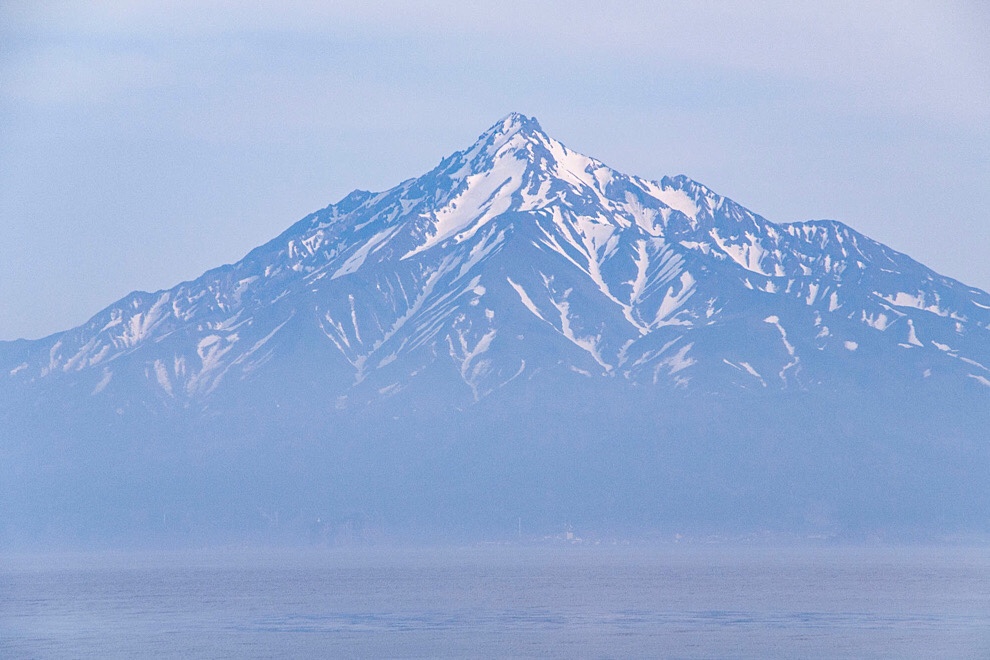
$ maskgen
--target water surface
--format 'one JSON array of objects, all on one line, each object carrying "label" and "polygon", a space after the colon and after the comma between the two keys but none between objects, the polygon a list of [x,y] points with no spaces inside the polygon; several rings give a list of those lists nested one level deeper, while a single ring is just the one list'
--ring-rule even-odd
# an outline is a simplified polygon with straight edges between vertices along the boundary
[{"label": "water surface", "polygon": [[227,657],[610,657],[757,658],[826,657],[831,658],[990,657],[990,554],[980,548],[822,548],[788,549],[709,547],[507,547],[427,549],[282,550],[269,552],[234,550],[157,554],[121,553],[2,557],[0,567],[0,658]]}]

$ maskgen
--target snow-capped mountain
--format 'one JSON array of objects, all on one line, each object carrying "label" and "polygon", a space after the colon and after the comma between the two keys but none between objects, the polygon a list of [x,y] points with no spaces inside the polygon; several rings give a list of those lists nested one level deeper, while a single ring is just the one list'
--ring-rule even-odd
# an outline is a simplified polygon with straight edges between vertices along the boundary
[{"label": "snow-capped mountain", "polygon": [[[486,419],[531,438],[546,405],[564,426],[587,413],[589,428],[621,411],[622,420],[600,434],[674,433],[711,417],[707,401],[752,415],[749,430],[738,429],[745,413],[726,416],[722,428],[755,437],[770,411],[782,411],[776,435],[807,431],[834,401],[873,401],[845,413],[862,424],[856,432],[871,437],[897,419],[914,420],[920,401],[956,402],[964,417],[946,433],[952,442],[973,442],[969,410],[990,403],[990,295],[945,277],[834,220],[775,224],[683,176],[654,181],[626,175],[547,136],[535,119],[512,113],[429,172],[381,193],[358,191],[307,217],[241,260],[164,291],[132,293],[79,327],[39,340],[0,343],[0,413],[14,436],[6,451],[16,455],[28,436],[63,437],[65,428],[110,429],[133,442],[153,419],[164,419],[163,436],[203,437],[204,428],[234,428],[246,438],[307,429],[324,442],[354,420],[415,417],[439,437],[457,437],[457,430]],[[819,406],[814,413],[796,411],[809,398]]]},{"label": "snow-capped mountain", "polygon": [[380,396],[415,384],[416,374],[429,367],[448,370],[468,400],[478,400],[513,380],[556,369],[647,384],[704,387],[810,388],[843,379],[867,363],[908,379],[960,379],[990,387],[990,296],[936,273],[835,221],[774,224],[684,176],[653,181],[625,175],[548,137],[534,119],[513,113],[481,135],[474,145],[443,160],[433,171],[381,193],[358,191],[303,220],[241,261],[165,291],[133,294],[96,315],[87,325],[42,340],[4,346],[1,376],[10,386],[62,381],[84,382],[93,398],[129,395],[138,382],[163,400],[202,405],[228,382],[261,377],[267,365],[302,340],[316,370],[333,372],[332,395],[345,396],[371,381]]}]

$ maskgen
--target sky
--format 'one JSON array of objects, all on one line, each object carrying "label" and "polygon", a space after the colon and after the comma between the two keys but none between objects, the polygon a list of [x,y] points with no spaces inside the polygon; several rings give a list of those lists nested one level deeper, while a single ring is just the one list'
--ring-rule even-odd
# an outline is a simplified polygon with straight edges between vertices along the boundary
[{"label": "sky", "polygon": [[132,290],[161,290],[238,259],[310,212],[336,201],[355,188],[382,190],[427,171],[512,110],[536,117],[551,136],[624,172],[652,178],[683,173],[775,222],[834,218],[970,286],[990,289],[990,38],[990,8],[983,2],[623,2],[350,2],[0,2],[0,339],[37,338],[78,325]]}]

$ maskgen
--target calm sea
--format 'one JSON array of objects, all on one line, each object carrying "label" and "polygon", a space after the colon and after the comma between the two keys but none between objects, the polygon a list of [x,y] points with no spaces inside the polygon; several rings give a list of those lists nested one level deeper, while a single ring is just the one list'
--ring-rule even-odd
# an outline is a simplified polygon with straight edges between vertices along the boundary
[{"label": "calm sea", "polygon": [[675,546],[658,548],[484,547],[432,550],[220,551],[162,554],[96,554],[0,558],[0,658],[532,657],[813,658],[990,658],[990,551],[970,548],[773,549]]}]

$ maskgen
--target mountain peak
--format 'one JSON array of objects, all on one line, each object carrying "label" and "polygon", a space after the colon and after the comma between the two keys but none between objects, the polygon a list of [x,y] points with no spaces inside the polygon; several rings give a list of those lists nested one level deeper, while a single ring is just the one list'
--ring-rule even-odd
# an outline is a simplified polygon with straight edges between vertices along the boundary
[{"label": "mountain peak", "polygon": [[480,153],[493,154],[499,151],[507,144],[515,140],[543,142],[552,140],[545,132],[536,118],[527,116],[513,111],[495,123],[479,136],[474,145],[464,153],[473,155]]},{"label": "mountain peak", "polygon": [[[187,326],[200,342],[192,349],[153,359],[148,368],[168,396],[208,394],[231,365],[242,365],[272,337],[248,333],[246,318],[278,317],[278,325],[255,321],[258,332],[275,333],[311,303],[308,299],[285,312],[295,293],[318,296],[323,314],[314,323],[319,335],[328,337],[359,382],[410,347],[430,342],[448,321],[447,338],[429,350],[456,353],[469,319],[481,312],[473,331],[478,342],[499,324],[497,351],[506,362],[490,373],[515,375],[523,358],[506,338],[532,335],[519,330],[533,319],[583,353],[574,368],[657,382],[664,370],[677,387],[709,377],[716,383],[726,367],[766,388],[768,372],[788,388],[807,383],[795,359],[828,351],[842,359],[856,347],[883,344],[874,334],[892,328],[885,341],[949,363],[945,373],[976,367],[963,375],[990,388],[990,358],[984,348],[964,343],[990,325],[990,297],[958,286],[837,223],[773,224],[683,175],[651,181],[622,173],[547,136],[535,118],[513,112],[496,122],[468,149],[454,153],[428,173],[380,193],[355,190],[338,203],[308,216],[241,262],[147,299],[122,301],[83,327],[38,346],[38,361],[0,355],[0,372],[14,378],[107,368],[113,358]],[[758,328],[781,318],[784,354],[774,356],[757,344],[731,353],[718,334],[737,332],[736,319],[747,318],[747,305],[767,312],[755,320]],[[467,373],[482,363],[464,357],[462,376],[472,389],[478,383]],[[406,334],[420,319],[423,336]],[[487,313],[516,320],[503,326]],[[534,355],[525,356],[528,367],[541,363]],[[498,253],[499,267],[483,265]],[[471,298],[466,311],[453,301]],[[162,365],[178,365],[167,375]]]},{"label": "mountain peak", "polygon": [[[0,342],[0,548],[7,539],[89,524],[103,530],[132,520],[141,540],[213,527],[214,521],[254,520],[256,511],[295,512],[283,528],[326,539],[334,523],[352,540],[352,521],[437,520],[442,529],[465,528],[490,519],[493,539],[518,519],[556,521],[571,517],[602,525],[648,524],[671,529],[708,514],[770,530],[781,521],[822,518],[826,531],[844,514],[854,529],[865,529],[873,510],[878,529],[887,530],[890,514],[920,502],[916,520],[956,521],[959,511],[983,511],[990,499],[986,429],[990,422],[990,294],[965,287],[833,221],[776,225],[684,176],[653,181],[622,173],[549,137],[534,118],[512,112],[429,172],[381,192],[357,191],[310,215],[241,260],[165,291],[131,294],[76,328],[36,341]],[[781,482],[794,500],[778,506]],[[72,484],[71,499],[51,484]]]},{"label": "mountain peak", "polygon": [[511,112],[493,125],[486,133],[490,133],[496,131],[507,136],[521,131],[537,133],[544,133],[542,127],[536,117],[530,117],[518,112]]}]

